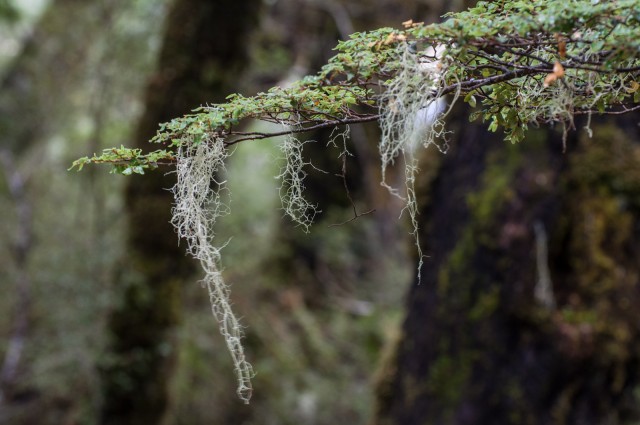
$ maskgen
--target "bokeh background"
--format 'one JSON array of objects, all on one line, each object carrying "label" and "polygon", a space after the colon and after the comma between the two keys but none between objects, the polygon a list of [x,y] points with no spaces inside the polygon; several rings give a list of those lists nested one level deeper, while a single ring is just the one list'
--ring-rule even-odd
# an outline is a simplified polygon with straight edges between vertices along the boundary
[{"label": "bokeh background", "polygon": [[[87,167],[80,173],[66,171],[74,159],[115,146],[146,147],[160,123],[237,92],[249,95],[315,72],[332,54],[332,47],[353,32],[400,24],[406,20],[436,22],[447,12],[471,6],[473,1],[421,0],[0,0],[0,424],[579,424],[623,424],[638,421],[639,301],[640,177],[637,116],[595,123],[596,138],[573,133],[565,155],[556,129],[537,129],[522,146],[512,146],[467,120],[468,111],[460,109],[451,116],[450,153],[424,152],[418,186],[425,260],[421,283],[416,281],[417,257],[400,202],[380,187],[376,124],[352,128],[345,181],[338,149],[326,145],[329,133],[309,134],[305,154],[319,170],[308,168],[307,195],[323,211],[308,235],[283,217],[278,194],[278,141],[243,142],[230,159],[226,175],[231,194],[231,213],[216,224],[226,279],[232,286],[233,305],[246,327],[245,347],[256,372],[253,399],[248,407],[237,400],[232,365],[211,313],[207,293],[198,283],[200,272],[169,225],[172,178],[169,168],[134,178],[111,174],[102,166]],[[402,186],[402,163],[390,178]],[[351,222],[354,206],[360,212],[376,210]]]}]

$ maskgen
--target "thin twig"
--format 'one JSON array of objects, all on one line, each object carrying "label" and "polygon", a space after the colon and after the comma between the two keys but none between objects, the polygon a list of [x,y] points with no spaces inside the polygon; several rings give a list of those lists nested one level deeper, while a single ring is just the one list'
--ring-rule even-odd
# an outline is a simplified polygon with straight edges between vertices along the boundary
[{"label": "thin twig", "polygon": [[[241,137],[231,141],[225,142],[225,146],[230,146],[243,141],[250,140],[257,140],[280,136],[311,131],[331,127],[348,124],[361,123],[376,121],[381,117],[378,113],[374,115],[366,115],[353,118],[334,120],[324,122],[312,126],[291,128],[282,131],[267,133],[258,132],[252,133],[245,133],[250,135]],[[230,134],[232,137],[234,134]]]},{"label": "thin twig", "polygon": [[339,223],[335,223],[328,226],[329,227],[341,226],[355,220],[360,217],[371,213],[375,212],[375,209],[371,209],[367,211],[362,213],[358,213],[357,208],[353,199],[350,192],[346,179],[346,172],[347,168],[346,161],[346,152],[343,152],[341,156],[342,156],[342,170],[340,174],[337,174],[337,176],[342,178],[344,189],[345,187],[346,194],[349,200],[353,210],[354,216],[346,221]]}]

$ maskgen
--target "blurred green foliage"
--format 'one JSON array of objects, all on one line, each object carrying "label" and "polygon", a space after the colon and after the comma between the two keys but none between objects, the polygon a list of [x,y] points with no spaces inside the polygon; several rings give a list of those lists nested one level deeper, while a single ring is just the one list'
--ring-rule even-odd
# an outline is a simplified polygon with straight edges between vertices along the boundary
[{"label": "blurred green foliage", "polygon": [[[21,29],[2,40],[21,45],[44,35],[46,40],[29,49],[14,49],[0,69],[4,118],[21,126],[30,116],[24,114],[23,103],[30,100],[29,113],[45,110],[41,120],[28,123],[38,136],[14,154],[14,166],[25,182],[26,201],[33,212],[31,227],[34,237],[26,261],[26,273],[31,282],[29,311],[18,312],[18,275],[23,272],[14,252],[20,211],[7,189],[4,172],[0,172],[0,212],[3,216],[0,228],[0,364],[14,330],[14,318],[21,314],[27,314],[29,327],[16,382],[0,409],[0,422],[11,424],[95,423],[100,394],[96,363],[104,346],[104,328],[107,315],[114,302],[112,282],[122,253],[122,195],[123,179],[91,172],[83,179],[70,178],[66,165],[81,150],[90,151],[115,142],[128,143],[133,124],[140,108],[140,94],[153,62],[157,47],[158,28],[148,25],[148,19],[163,19],[163,2],[136,0],[131,2],[73,2],[73,13],[68,13],[61,3],[41,14],[33,10],[25,10],[23,19],[16,22]],[[2,149],[12,147],[12,130],[2,127]],[[24,96],[21,103],[6,101],[10,95],[37,90],[33,97]],[[65,40],[63,54],[56,53],[61,40]],[[21,75],[21,80],[11,80],[11,75]]]},{"label": "blurred green foliage", "polygon": [[[35,209],[34,226],[38,240],[28,264],[34,285],[32,322],[19,392],[23,400],[0,415],[10,423],[95,423],[99,396],[95,364],[104,347],[104,321],[114,303],[113,279],[123,253],[122,180],[91,171],[80,178],[62,171],[78,151],[106,153],[102,160],[116,164],[116,171],[126,174],[142,172],[145,166],[173,160],[169,148],[146,158],[142,152],[108,146],[130,145],[131,128],[140,111],[140,92],[156,58],[164,2],[140,0],[117,3],[116,17],[108,27],[75,17],[69,28],[80,40],[90,31],[102,31],[87,57],[70,56],[58,59],[74,61],[86,67],[69,92],[52,100],[50,109],[58,124],[19,159],[20,167],[33,172],[28,195]],[[228,165],[227,181],[233,194],[231,215],[217,226],[221,241],[230,240],[224,251],[225,276],[233,286],[233,299],[247,326],[247,347],[255,361],[257,393],[246,422],[307,424],[362,423],[370,417],[373,400],[371,380],[380,352],[397,333],[402,309],[400,299],[412,272],[406,251],[382,267],[371,259],[357,265],[374,241],[375,225],[365,217],[334,229],[325,226],[345,221],[344,210],[328,207],[322,223],[311,233],[306,246],[319,252],[321,274],[301,262],[285,273],[273,268],[274,258],[290,255],[291,246],[274,239],[281,216],[273,174],[277,174],[276,151],[272,143],[239,143]],[[595,25],[569,48],[592,55],[613,49],[637,62],[637,9],[627,14],[623,23],[610,8],[637,5],[626,0],[615,2],[552,2],[533,19],[519,19],[514,10],[531,11],[544,3],[524,1],[484,3],[438,27],[416,26],[403,31],[389,28],[358,34],[340,43],[338,53],[320,73],[292,87],[268,89],[257,83],[243,83],[264,92],[255,97],[232,95],[227,104],[203,107],[191,115],[165,124],[158,139],[170,145],[187,133],[197,144],[203,133],[222,126],[224,132],[236,127],[243,118],[260,117],[265,110],[278,110],[285,118],[301,108],[309,109],[313,118],[350,111],[355,104],[370,109],[374,94],[367,89],[349,87],[352,81],[372,81],[403,36],[418,38],[434,34],[457,40],[460,54],[465,55],[464,35],[484,38],[487,43],[503,43],[504,34],[522,34],[542,28],[553,44],[555,31],[568,35],[582,24]],[[185,287],[185,325],[176,331],[181,341],[170,422],[178,424],[233,423],[238,414],[228,356],[209,312],[208,300],[195,282]],[[465,102],[486,109],[475,117],[497,122],[493,128],[523,123],[520,112],[508,106],[497,115],[491,102],[507,102],[518,98],[514,88],[505,84],[489,92],[487,99],[470,90]],[[278,38],[264,43],[265,49],[255,51],[253,74],[271,81],[281,78],[296,60]],[[16,215],[3,183],[0,183],[0,212],[1,216],[0,282],[13,282],[16,271],[11,246]],[[612,94],[606,91],[612,80],[596,79],[592,87],[599,93],[595,108],[607,108],[618,100],[612,96],[638,101],[631,81],[614,81],[623,90]],[[5,284],[0,305],[0,353],[4,353],[16,299],[10,284]],[[309,302],[296,283],[306,277],[312,282],[326,283],[328,296]],[[439,364],[440,379],[456,371],[452,364]],[[493,300],[487,299],[476,313],[482,315],[494,308]],[[607,38],[597,38],[599,24],[613,28]],[[0,14],[15,8],[15,3],[0,0]],[[556,47],[543,52],[543,60],[555,60]],[[604,21],[586,19],[591,13],[604,12]],[[348,84],[322,87],[327,78]],[[591,319],[566,311],[567,320]],[[604,66],[613,66],[616,54],[605,58]],[[483,78],[491,77],[491,70],[477,70]],[[455,377],[461,379],[469,371],[462,369]],[[541,88],[544,71],[535,80]],[[37,66],[57,68],[59,62]],[[369,267],[374,273],[361,274]]]},{"label": "blurred green foliage", "polygon": [[[60,56],[49,65],[33,62],[44,71],[70,62],[79,69],[73,75],[73,85],[58,79],[59,86],[69,87],[62,97],[47,89],[50,79],[38,80],[56,111],[46,117],[54,122],[49,131],[18,159],[24,171],[33,170],[28,196],[35,210],[34,225],[37,241],[30,255],[28,269],[33,281],[31,322],[16,401],[0,414],[0,419],[12,424],[76,422],[86,424],[96,423],[101,398],[96,364],[105,357],[105,322],[117,299],[113,282],[121,271],[120,259],[125,256],[122,189],[124,180],[91,168],[80,177],[63,171],[78,151],[99,152],[111,145],[131,145],[130,134],[141,109],[141,91],[153,68],[162,26],[148,23],[163,21],[163,4],[147,0],[113,3],[116,18],[108,24],[96,25],[102,18],[97,12],[87,21],[78,9],[69,17],[75,25],[63,25],[80,44],[89,31],[98,31],[87,56],[74,56],[75,45],[67,44],[70,57]],[[318,226],[311,236],[309,247],[318,247],[328,269],[337,264],[342,283],[351,280],[353,287],[332,290],[320,307],[294,301],[300,297],[295,279],[311,272],[301,264],[294,279],[271,267],[274,257],[291,254],[285,241],[273,241],[281,215],[278,206],[275,157],[279,154],[272,143],[240,144],[228,167],[228,178],[233,192],[232,213],[219,227],[220,241],[230,240],[223,266],[234,291],[234,301],[248,328],[247,345],[256,362],[258,391],[250,412],[254,423],[333,423],[338,417],[360,422],[370,415],[373,393],[370,382],[380,348],[395,331],[401,309],[399,300],[412,272],[398,264],[388,274],[399,284],[389,287],[383,274],[354,282],[364,265],[356,264],[376,230],[373,222],[359,219],[347,226],[332,228]],[[238,412],[228,357],[209,310],[209,303],[196,277],[185,288],[184,326],[176,330],[180,343],[170,423],[224,423]],[[0,244],[0,279],[1,283],[0,314],[0,356],[4,355],[15,312],[16,299],[13,284],[16,271],[10,249],[17,216],[0,178],[0,211],[5,219],[0,225],[4,235]],[[267,70],[252,69],[253,74],[282,77],[293,62],[290,51],[281,47],[278,61],[271,61]],[[327,224],[345,221],[344,211],[330,211]],[[254,59],[269,54],[272,44],[265,53],[255,52]],[[125,155],[124,151],[108,149],[112,155]],[[244,84],[261,87],[258,81]],[[57,41],[53,32],[49,41]]]},{"label": "blurred green foliage", "polygon": [[14,0],[0,0],[0,22],[2,21],[10,23],[14,23],[20,19],[20,13],[13,1]]}]

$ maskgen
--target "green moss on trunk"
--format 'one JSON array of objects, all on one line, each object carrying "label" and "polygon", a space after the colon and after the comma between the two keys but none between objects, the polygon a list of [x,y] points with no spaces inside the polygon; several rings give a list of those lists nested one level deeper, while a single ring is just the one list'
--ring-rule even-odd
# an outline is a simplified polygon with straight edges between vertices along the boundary
[{"label": "green moss on trunk", "polygon": [[[639,170],[640,146],[632,141],[639,135],[632,126],[624,132],[621,125],[594,125],[594,138],[579,137],[571,141],[568,154],[564,155],[557,134],[538,132],[518,146],[462,135],[444,162],[430,192],[431,205],[423,213],[427,233],[422,239],[430,242],[431,261],[425,265],[422,284],[411,289],[403,339],[398,346],[394,374],[381,386],[379,424],[457,424],[480,423],[522,424],[625,423],[639,419],[633,393],[639,378],[636,367],[640,359],[640,326],[632,311],[639,301],[640,251],[640,174]],[[541,260],[538,253],[547,235],[549,257]],[[540,293],[540,285],[549,285],[545,298]],[[550,273],[550,283],[541,278],[546,268]]]}]

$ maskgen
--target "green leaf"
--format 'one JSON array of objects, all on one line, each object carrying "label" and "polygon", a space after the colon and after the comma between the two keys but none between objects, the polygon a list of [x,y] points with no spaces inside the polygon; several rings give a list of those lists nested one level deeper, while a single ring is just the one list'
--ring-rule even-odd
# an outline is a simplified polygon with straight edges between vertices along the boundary
[{"label": "green leaf", "polygon": [[472,108],[475,108],[476,106],[476,100],[474,95],[473,97],[473,92],[470,92],[465,96],[464,101],[469,104]]}]

